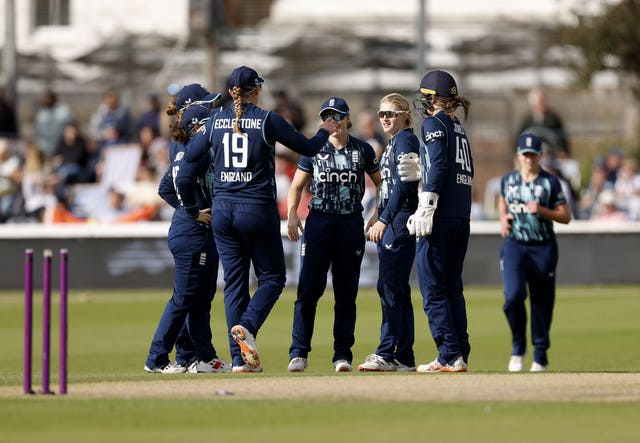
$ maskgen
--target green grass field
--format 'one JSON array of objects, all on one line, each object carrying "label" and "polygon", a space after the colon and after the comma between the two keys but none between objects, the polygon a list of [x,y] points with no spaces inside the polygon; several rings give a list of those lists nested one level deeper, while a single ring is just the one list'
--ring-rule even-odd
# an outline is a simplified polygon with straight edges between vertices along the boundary
[{"label": "green grass field", "polygon": [[[194,398],[100,398],[74,397],[74,384],[156,380],[160,384],[183,376],[147,375],[142,369],[151,337],[170,291],[72,291],[70,300],[69,363],[69,396],[22,396],[22,295],[18,292],[0,292],[0,342],[3,351],[0,363],[0,388],[11,393],[0,397],[0,442],[165,442],[188,439],[324,442],[361,439],[367,442],[410,441],[489,442],[503,441],[530,442],[633,442],[637,441],[637,418],[640,413],[640,402],[585,403],[562,401],[536,402],[509,401],[499,402],[450,401],[440,402],[406,402],[339,400],[247,400],[230,397]],[[560,287],[558,293],[549,354],[552,372],[638,372],[640,365],[640,287]],[[466,290],[472,351],[469,370],[475,373],[504,373],[510,350],[508,328],[501,309],[501,288],[473,288]],[[265,372],[249,377],[286,377],[294,294],[286,291],[259,334],[258,341]],[[358,303],[358,317],[354,353],[356,365],[377,347],[381,309],[374,290],[362,290]],[[303,376],[332,376],[331,353],[332,295],[330,291],[320,302],[309,368]],[[436,356],[417,290],[413,292],[416,318],[416,355],[419,363],[430,361]],[[221,291],[213,302],[212,321],[215,344],[221,357],[229,359]],[[34,389],[40,383],[40,305],[36,303],[34,341]],[[57,303],[53,303],[52,388],[57,390]],[[367,375],[353,373],[347,377],[403,377],[399,374]],[[202,377],[238,377],[232,374],[211,374]],[[637,395],[640,385],[628,388]]]}]

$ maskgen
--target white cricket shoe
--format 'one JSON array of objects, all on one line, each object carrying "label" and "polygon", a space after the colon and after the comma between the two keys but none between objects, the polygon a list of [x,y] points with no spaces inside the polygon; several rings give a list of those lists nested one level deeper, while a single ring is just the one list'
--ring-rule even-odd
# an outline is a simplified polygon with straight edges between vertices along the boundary
[{"label": "white cricket shoe", "polygon": [[366,357],[365,362],[358,366],[358,370],[362,372],[386,372],[397,371],[397,366],[392,362],[388,362],[383,358],[376,354],[371,354]]},{"label": "white cricket shoe", "polygon": [[524,355],[511,355],[508,365],[508,371],[511,372],[519,372],[523,370],[523,365]]},{"label": "white cricket shoe", "polygon": [[336,373],[343,372],[352,372],[352,368],[351,363],[346,360],[342,359],[334,362],[334,369]]},{"label": "white cricket shoe", "polygon": [[149,368],[146,364],[143,369],[148,373],[155,373],[174,374],[183,373],[187,372],[187,368],[174,362],[170,362],[162,368],[156,367]]},{"label": "white cricket shoe", "polygon": [[530,369],[530,372],[543,372],[547,371],[547,366],[534,361]]},{"label": "white cricket shoe", "polygon": [[308,364],[307,358],[299,357],[294,357],[289,363],[288,368],[288,372],[304,372],[305,368],[307,368]]},{"label": "white cricket shoe", "polygon": [[193,362],[188,368],[188,373],[227,373],[231,372],[231,365],[223,360],[215,358],[208,362],[200,361]]},{"label": "white cricket shoe", "polygon": [[437,358],[433,361],[427,364],[422,364],[417,367],[417,372],[427,373],[448,372],[467,372],[468,366],[464,361],[462,355],[459,355],[457,359],[451,364],[447,364],[443,365],[439,362]]},{"label": "white cricket shoe", "polygon": [[240,325],[236,325],[231,328],[231,334],[233,338],[240,347],[242,359],[249,365],[255,367],[260,367],[260,359],[254,336],[244,327]]},{"label": "white cricket shoe", "polygon": [[252,365],[244,364],[246,365],[238,366],[233,366],[232,368],[232,372],[235,373],[259,373],[263,371],[262,367],[258,366],[259,367],[250,366]]}]

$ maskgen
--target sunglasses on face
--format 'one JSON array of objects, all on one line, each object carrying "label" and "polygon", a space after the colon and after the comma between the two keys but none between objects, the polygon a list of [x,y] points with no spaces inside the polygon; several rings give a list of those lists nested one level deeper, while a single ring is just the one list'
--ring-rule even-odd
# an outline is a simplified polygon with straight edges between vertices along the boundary
[{"label": "sunglasses on face", "polygon": [[389,118],[389,119],[397,117],[407,112],[408,111],[378,111],[377,114],[379,118]]},{"label": "sunglasses on face", "polygon": [[325,121],[329,119],[329,118],[333,118],[334,121],[341,121],[348,115],[346,114],[336,113],[334,114],[326,114],[322,116],[321,117],[322,121]]}]

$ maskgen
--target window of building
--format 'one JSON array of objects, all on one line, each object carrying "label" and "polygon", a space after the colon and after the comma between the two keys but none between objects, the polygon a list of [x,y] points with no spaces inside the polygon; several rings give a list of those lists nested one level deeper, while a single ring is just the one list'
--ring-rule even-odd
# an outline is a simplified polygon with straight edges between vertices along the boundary
[{"label": "window of building", "polygon": [[69,26],[69,0],[34,0],[34,21],[36,27],[47,26]]}]

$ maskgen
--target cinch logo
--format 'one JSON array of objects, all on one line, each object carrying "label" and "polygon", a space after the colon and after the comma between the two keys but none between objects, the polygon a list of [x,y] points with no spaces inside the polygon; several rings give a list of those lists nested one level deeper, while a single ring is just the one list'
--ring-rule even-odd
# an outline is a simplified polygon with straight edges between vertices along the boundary
[{"label": "cinch logo", "polygon": [[331,169],[327,169],[324,171],[318,173],[316,178],[318,182],[331,183],[357,183],[358,179],[358,174],[353,171],[331,171]]},{"label": "cinch logo", "polygon": [[390,168],[386,167],[384,167],[380,169],[381,180],[383,180],[387,179],[391,177],[391,173]]},{"label": "cinch logo", "polygon": [[509,212],[516,214],[530,213],[529,212],[529,210],[526,204],[522,203],[518,203],[514,202],[515,203],[511,203],[507,206],[509,207]]},{"label": "cinch logo", "polygon": [[425,135],[425,142],[429,143],[428,142],[434,139],[443,138],[444,138],[444,132],[441,130],[437,130],[439,131],[430,132],[426,134]]}]

